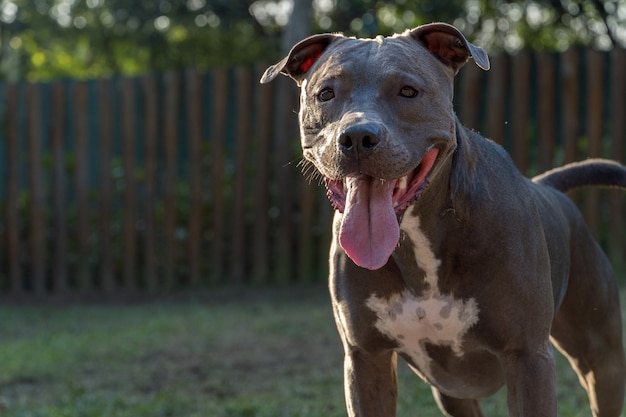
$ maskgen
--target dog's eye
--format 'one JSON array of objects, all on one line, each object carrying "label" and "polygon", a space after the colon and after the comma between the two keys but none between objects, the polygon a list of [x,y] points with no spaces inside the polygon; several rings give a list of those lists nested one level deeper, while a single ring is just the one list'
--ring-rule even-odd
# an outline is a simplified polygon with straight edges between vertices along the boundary
[{"label": "dog's eye", "polygon": [[325,88],[320,91],[318,95],[318,99],[323,102],[328,101],[334,98],[335,96],[333,89],[329,88]]},{"label": "dog's eye", "polygon": [[399,95],[406,98],[413,98],[417,96],[418,95],[418,91],[412,87],[408,86],[403,86],[400,91]]}]

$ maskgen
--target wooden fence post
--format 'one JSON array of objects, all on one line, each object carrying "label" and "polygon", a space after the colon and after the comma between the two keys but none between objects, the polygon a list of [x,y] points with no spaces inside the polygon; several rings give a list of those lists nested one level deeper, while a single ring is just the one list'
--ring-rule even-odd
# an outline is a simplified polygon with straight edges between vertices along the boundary
[{"label": "wooden fence post", "polygon": [[158,138],[158,92],[157,77],[153,74],[149,74],[143,80],[143,100],[145,116],[145,136],[143,141],[144,149],[144,168],[145,172],[144,187],[145,197],[143,203],[144,229],[144,278],[146,289],[150,292],[155,292],[158,288],[159,281],[157,263],[157,246],[161,240],[157,238],[155,214],[157,203],[156,191],[157,185],[157,162],[158,154],[157,150]]},{"label": "wooden fence post", "polygon": [[128,78],[122,80],[120,84],[121,92],[121,127],[123,180],[124,182],[122,222],[122,239],[123,279],[124,287],[128,292],[137,290],[136,273],[136,180],[135,176],[136,162],[135,150],[136,144],[136,104],[135,85],[132,79]]},{"label": "wooden fence post", "polygon": [[210,271],[213,282],[225,282],[223,260],[225,254],[224,247],[225,230],[224,225],[225,220],[224,177],[224,137],[226,132],[227,102],[228,97],[227,82],[227,73],[221,69],[213,70],[213,80],[211,88],[213,92],[213,125],[211,143],[212,188],[212,208],[213,220],[212,225]]},{"label": "wooden fence post", "polygon": [[292,279],[293,251],[292,239],[293,197],[293,190],[291,177],[293,173],[290,164],[292,156],[291,151],[293,138],[291,135],[297,131],[292,128],[297,119],[293,112],[294,102],[291,81],[283,77],[274,81],[277,85],[275,90],[274,139],[275,137],[273,163],[275,167],[275,178],[277,189],[280,194],[277,198],[276,206],[278,211],[274,251],[271,256],[279,260],[274,271],[274,277],[277,282],[285,283]]},{"label": "wooden fence post", "polygon": [[[598,51],[588,50],[586,54],[586,60],[587,72],[586,81],[587,91],[586,95],[587,145],[587,157],[599,157],[601,154],[601,145],[604,123],[604,63],[603,58],[604,54]],[[600,190],[595,186],[585,190],[585,218],[590,229],[596,238],[599,238],[600,230],[600,215],[599,194]]]},{"label": "wooden fence post", "polygon": [[75,178],[76,210],[77,216],[76,220],[77,254],[76,277],[80,290],[86,292],[94,290],[90,268],[90,258],[93,252],[90,247],[90,241],[89,200],[89,171],[88,167],[89,161],[89,139],[88,118],[89,120],[87,84],[81,81],[74,84],[73,98],[74,130],[74,151],[76,163]]},{"label": "wooden fence post", "polygon": [[167,73],[165,77],[165,109],[163,130],[164,134],[165,161],[164,178],[164,224],[165,228],[164,251],[164,287],[170,289],[174,287],[176,278],[176,262],[179,258],[178,254],[177,233],[177,189],[178,167],[178,133],[180,97],[180,77],[175,73]]},{"label": "wooden fence post", "polygon": [[[626,121],[626,79],[624,75],[626,71],[626,50],[617,48],[611,52],[611,59],[612,63],[609,81],[610,88],[610,105],[611,111],[609,115],[611,135],[611,156],[621,163],[625,162]],[[626,248],[624,235],[626,223],[624,205],[625,198],[623,190],[609,190],[609,218],[612,224],[608,229],[608,236],[609,254],[616,270],[623,271],[626,266]]]},{"label": "wooden fence post", "polygon": [[460,104],[459,113],[464,125],[472,129],[479,131],[481,128],[481,92],[483,91],[482,80],[483,70],[474,65],[467,65],[462,69],[463,73],[460,84],[460,95],[459,100]]},{"label": "wooden fence post", "polygon": [[526,51],[520,51],[517,55],[513,56],[511,65],[512,79],[511,101],[512,111],[512,156],[515,163],[522,173],[527,174],[528,170],[529,140],[528,134],[529,128],[530,76],[530,54]]},{"label": "wooden fence post", "polygon": [[67,201],[68,197],[67,188],[66,162],[65,138],[65,89],[63,83],[55,83],[52,87],[52,102],[50,107],[51,141],[53,164],[52,182],[53,216],[53,262],[52,273],[54,290],[59,293],[66,293],[69,287],[68,279],[67,256],[68,237],[67,222]]},{"label": "wooden fence post", "polygon": [[99,216],[99,262],[100,280],[102,289],[109,294],[115,290],[116,284],[114,275],[112,226],[113,194],[112,168],[113,124],[112,110],[113,106],[112,97],[112,82],[108,78],[98,81],[98,136],[97,140],[98,146],[99,172],[98,176],[99,192],[98,208]]},{"label": "wooden fence post", "polygon": [[203,227],[204,221],[202,208],[204,191],[202,185],[202,162],[203,158],[202,143],[202,84],[200,74],[195,70],[189,70],[185,73],[186,85],[187,117],[189,149],[188,153],[190,196],[190,203],[188,224],[189,280],[191,284],[196,285],[200,282],[202,270],[202,255]]},{"label": "wooden fence post", "polygon": [[488,99],[487,126],[485,134],[490,138],[501,145],[504,145],[506,141],[506,123],[509,123],[506,119],[506,107],[507,101],[506,97],[508,89],[506,84],[507,64],[506,54],[499,54],[492,58],[492,66],[489,71],[488,80]]},{"label": "wooden fence post", "polygon": [[538,146],[538,155],[537,159],[538,171],[536,174],[541,173],[553,167],[556,141],[556,104],[555,87],[556,83],[554,57],[551,53],[542,52],[537,54],[537,71],[538,83],[537,102]]},{"label": "wooden fence post", "polygon": [[310,182],[306,182],[306,178],[299,178],[296,180],[299,185],[295,188],[300,190],[299,197],[299,214],[298,218],[299,222],[297,226],[300,233],[294,235],[298,237],[297,270],[297,276],[295,280],[301,282],[309,281],[312,277],[313,269],[314,237],[313,233],[314,225],[314,214],[317,204],[315,204],[317,188]]},{"label": "wooden fence post", "polygon": [[269,211],[270,180],[269,173],[271,138],[272,125],[274,89],[274,85],[263,85],[259,88],[255,105],[256,123],[255,129],[257,136],[254,146],[254,153],[256,157],[256,170],[253,182],[254,209],[253,244],[253,255],[252,283],[259,283],[267,281],[269,272],[269,260],[270,252],[268,243],[269,237],[269,224],[270,220]]},{"label": "wooden fence post", "polygon": [[5,91],[6,109],[5,113],[6,123],[6,161],[7,171],[6,222],[8,278],[10,291],[14,294],[21,294],[24,290],[22,282],[23,278],[21,264],[22,251],[20,245],[20,231],[21,227],[19,199],[20,170],[21,162],[19,146],[19,132],[20,124],[19,111],[21,107],[22,100],[19,99],[19,89],[17,84],[8,84]]},{"label": "wooden fence post", "polygon": [[562,101],[562,137],[564,156],[564,163],[570,163],[578,160],[578,141],[580,134],[580,109],[579,111],[580,97],[579,75],[580,67],[580,58],[578,52],[572,49],[560,55],[561,69],[559,76],[561,81]]},{"label": "wooden fence post", "polygon": [[248,69],[240,67],[235,69],[236,104],[236,130],[233,160],[234,164],[234,171],[232,188],[233,196],[230,220],[232,235],[230,254],[231,275],[233,283],[239,284],[243,283],[247,263],[246,238],[246,226],[247,222],[246,203],[247,185],[251,166],[248,162],[250,139],[250,98],[252,94],[251,85],[251,76]]},{"label": "wooden fence post", "polygon": [[45,213],[46,201],[44,187],[42,151],[41,92],[40,86],[31,83],[27,88],[27,95],[28,117],[29,121],[27,129],[29,180],[29,190],[30,194],[29,205],[29,216],[30,254],[29,258],[31,281],[34,292],[39,295],[43,295],[46,291],[46,255],[45,232],[46,228]]}]

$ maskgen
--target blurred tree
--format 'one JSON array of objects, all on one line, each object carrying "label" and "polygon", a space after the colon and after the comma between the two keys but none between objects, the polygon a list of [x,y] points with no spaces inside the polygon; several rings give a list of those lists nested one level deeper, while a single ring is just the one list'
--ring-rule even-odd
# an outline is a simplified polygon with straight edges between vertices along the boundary
[{"label": "blurred tree", "polygon": [[375,34],[389,34],[432,21],[443,21],[451,23],[460,28],[466,35],[491,51],[503,50],[514,51],[526,47],[537,49],[562,50],[576,44],[587,45],[600,49],[608,49],[614,46],[626,47],[626,0],[532,0],[518,1],[496,0],[453,0],[445,2],[433,0],[397,0],[393,2],[385,2],[377,0],[318,0],[314,2],[316,22],[321,31],[342,31],[347,34],[362,36],[371,36]]},{"label": "blurred tree", "polygon": [[295,43],[311,34],[312,20],[312,0],[294,0],[293,11],[292,11],[282,36],[281,48],[283,54],[287,54],[288,52]]},{"label": "blurred tree", "polygon": [[251,17],[248,9],[253,1],[211,0],[140,0],[130,2],[126,0],[0,0],[0,79],[13,80],[17,78],[44,79],[63,77],[87,77],[104,76],[116,73],[135,74],[150,71],[187,68],[193,66],[202,69],[210,67],[253,63],[281,42],[273,35],[278,28],[263,25]]},{"label": "blurred tree", "polygon": [[274,60],[298,39],[318,31],[340,31],[349,35],[366,36],[389,34],[432,21],[446,21],[454,24],[472,39],[492,52],[503,49],[513,51],[526,47],[539,49],[562,50],[577,44],[603,49],[626,45],[626,0],[452,0],[445,2],[434,0],[138,0],[0,0],[0,80],[45,79],[64,77],[96,77],[119,73],[130,74],[193,67],[201,69]]}]

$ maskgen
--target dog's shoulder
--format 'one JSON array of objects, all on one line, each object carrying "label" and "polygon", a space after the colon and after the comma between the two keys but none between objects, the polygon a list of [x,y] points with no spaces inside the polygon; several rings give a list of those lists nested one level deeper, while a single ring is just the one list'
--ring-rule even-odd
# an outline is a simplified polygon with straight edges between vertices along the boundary
[{"label": "dog's shoulder", "polygon": [[457,148],[453,156],[450,182],[451,198],[465,207],[480,207],[484,205],[503,204],[512,199],[512,194],[518,195],[528,187],[533,187],[532,182],[522,175],[515,165],[508,153],[498,144],[459,124],[457,128]]}]

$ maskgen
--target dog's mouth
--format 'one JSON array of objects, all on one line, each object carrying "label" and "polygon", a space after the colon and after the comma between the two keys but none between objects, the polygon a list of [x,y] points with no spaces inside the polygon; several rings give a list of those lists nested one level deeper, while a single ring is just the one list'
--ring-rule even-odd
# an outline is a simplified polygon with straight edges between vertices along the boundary
[{"label": "dog's mouth", "polygon": [[433,165],[438,153],[438,149],[433,147],[424,157],[418,166],[408,174],[402,177],[390,180],[378,179],[365,175],[350,176],[342,180],[333,180],[326,178],[324,181],[327,191],[327,195],[334,209],[344,214],[346,203],[347,189],[349,183],[357,181],[373,182],[375,181],[379,182],[387,188],[393,187],[391,198],[392,205],[397,216],[401,217],[409,206],[418,199],[422,192],[428,184],[428,175]]},{"label": "dog's mouth", "polygon": [[379,179],[363,174],[349,176],[341,180],[325,179],[328,197],[334,208],[343,214],[339,239],[341,245],[351,259],[359,266],[373,270],[379,269],[385,265],[398,243],[400,234],[399,219],[413,202],[417,200],[428,185],[429,175],[435,163],[439,152],[438,148],[433,148],[426,153],[417,167],[407,175],[400,178],[387,180]]}]

